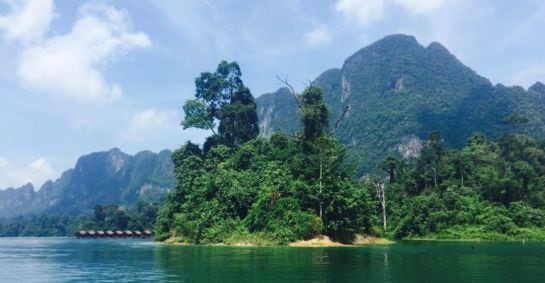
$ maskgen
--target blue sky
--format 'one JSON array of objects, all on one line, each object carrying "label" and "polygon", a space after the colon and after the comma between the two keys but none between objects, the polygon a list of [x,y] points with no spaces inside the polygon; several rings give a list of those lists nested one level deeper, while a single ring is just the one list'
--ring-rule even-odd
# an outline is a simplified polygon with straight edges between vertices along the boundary
[{"label": "blue sky", "polygon": [[242,68],[244,80],[256,97],[279,87],[276,75],[286,76],[298,88],[327,69],[340,66],[347,57],[361,48],[389,34],[402,33],[414,35],[421,44],[426,45],[433,41],[441,42],[464,63],[493,82],[527,87],[537,80],[545,81],[545,2],[539,1],[481,0],[286,0],[282,1],[206,0],[103,1],[65,0],[0,0],[0,188],[19,186],[27,182],[40,186],[47,179],[55,179],[65,170],[73,166],[80,155],[116,147],[128,153],[148,150],[174,149],[189,139],[200,142],[208,133],[194,130],[183,131],[180,125],[183,102],[194,94],[194,79],[203,71],[212,71],[222,59],[238,61]]}]

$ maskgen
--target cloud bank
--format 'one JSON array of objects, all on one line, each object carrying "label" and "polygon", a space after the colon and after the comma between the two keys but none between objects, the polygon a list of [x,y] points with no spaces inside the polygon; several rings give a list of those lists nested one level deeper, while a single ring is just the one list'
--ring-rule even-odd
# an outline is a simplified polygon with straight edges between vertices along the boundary
[{"label": "cloud bank", "polygon": [[450,0],[336,0],[335,9],[342,14],[349,20],[357,24],[362,27],[366,27],[373,23],[377,22],[383,18],[386,11],[392,8],[400,8],[413,14],[426,15],[440,8]]},{"label": "cloud bank", "polygon": [[166,131],[173,131],[180,130],[180,126],[174,121],[182,121],[175,111],[170,110],[162,111],[155,108],[151,108],[138,113],[133,116],[127,129],[122,132],[119,137],[126,142],[140,142],[152,139],[159,136]]},{"label": "cloud bank", "polygon": [[309,32],[305,35],[305,40],[307,44],[308,45],[312,47],[324,46],[330,43],[331,41],[331,35],[329,29],[325,26],[321,26]]},{"label": "cloud bank", "polygon": [[55,16],[55,7],[52,0],[26,0],[12,1],[5,1],[11,10],[10,14],[0,17],[0,29],[5,30],[5,36],[10,41],[28,42],[38,40],[43,37],[48,30],[51,22]]},{"label": "cloud bank", "polygon": [[25,0],[23,1],[10,1],[11,12],[7,15],[0,18],[0,28],[4,30],[7,39],[21,46],[21,51],[19,55],[17,72],[22,85],[26,88],[39,92],[45,92],[55,96],[81,102],[101,104],[115,101],[120,99],[123,93],[119,84],[107,82],[100,68],[133,49],[151,47],[151,41],[145,33],[132,31],[132,25],[128,14],[102,2],[93,2],[82,5],[78,10],[77,19],[69,32],[62,35],[47,36],[51,22],[55,15],[55,8],[52,0]]}]

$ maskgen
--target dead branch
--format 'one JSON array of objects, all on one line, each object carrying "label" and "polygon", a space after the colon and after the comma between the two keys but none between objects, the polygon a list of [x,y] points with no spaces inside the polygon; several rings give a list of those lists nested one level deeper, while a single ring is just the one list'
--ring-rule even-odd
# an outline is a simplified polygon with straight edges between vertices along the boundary
[{"label": "dead branch", "polygon": [[288,88],[291,95],[292,95],[296,102],[296,104],[299,110],[301,110],[301,106],[295,90],[291,84],[289,84],[287,77],[284,79],[283,79],[277,75],[277,79]]},{"label": "dead branch", "polygon": [[335,134],[335,132],[337,129],[340,123],[344,118],[346,114],[350,109],[351,108],[350,105],[347,105],[344,110],[340,116],[337,120],[335,124],[335,126],[332,132],[332,134]]}]

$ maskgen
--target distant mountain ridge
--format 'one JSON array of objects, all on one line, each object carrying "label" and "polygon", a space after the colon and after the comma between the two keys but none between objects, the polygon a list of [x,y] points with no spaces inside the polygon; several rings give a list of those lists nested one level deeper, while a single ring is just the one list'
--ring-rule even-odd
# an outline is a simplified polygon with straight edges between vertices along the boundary
[{"label": "distant mountain ridge", "polygon": [[[441,131],[447,144],[454,147],[461,147],[473,132],[479,131],[495,139],[504,132],[524,133],[536,138],[545,137],[545,85],[538,82],[527,90],[517,86],[492,85],[489,80],[481,76],[463,64],[442,45],[434,41],[428,47],[421,46],[413,36],[403,35],[390,35],[358,51],[346,59],[342,67],[327,70],[311,83],[323,89],[326,101],[332,113],[331,118],[332,126],[346,107],[351,107],[334,134],[348,150],[360,173],[372,171],[388,154],[406,158],[418,155],[422,140],[431,132],[437,130]],[[295,101],[285,87],[274,92],[265,94],[257,98],[260,132],[262,136],[269,136],[274,132],[293,132],[300,128]],[[525,118],[526,123],[509,123],[507,117],[516,114]]]},{"label": "distant mountain ridge", "polygon": [[0,190],[0,218],[5,218],[32,213],[39,213],[43,212],[74,216],[87,212],[97,205],[111,204],[122,205],[132,205],[140,200],[147,201],[156,201],[164,198],[168,190],[174,186],[173,164],[171,160],[171,151],[165,150],[158,153],[143,151],[131,156],[114,147],[110,151],[90,153],[79,158],[74,168],[65,171],[58,180],[45,182],[39,190],[35,191],[33,185],[29,183],[17,189],[11,188]]}]

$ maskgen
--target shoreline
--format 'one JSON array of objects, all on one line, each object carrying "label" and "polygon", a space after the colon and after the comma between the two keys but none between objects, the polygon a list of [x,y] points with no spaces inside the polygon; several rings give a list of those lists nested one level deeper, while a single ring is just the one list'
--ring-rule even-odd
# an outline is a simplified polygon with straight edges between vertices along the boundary
[{"label": "shoreline", "polygon": [[343,243],[331,240],[328,236],[322,235],[311,239],[292,242],[286,245],[276,245],[272,244],[260,245],[247,241],[231,243],[193,244],[191,243],[183,242],[181,238],[175,237],[171,237],[158,243],[169,245],[189,246],[191,245],[202,246],[215,246],[238,247],[293,247],[297,248],[304,247],[352,247],[375,246],[381,246],[394,244],[397,242],[384,238],[380,238],[360,235],[356,235],[354,241],[351,243]]},{"label": "shoreline", "polygon": [[328,236],[319,236],[312,239],[299,241],[290,243],[288,246],[293,247],[351,247],[374,246],[378,246],[395,244],[397,242],[384,238],[380,238],[368,236],[360,235],[356,235],[354,240],[350,243],[344,243],[332,241]]},{"label": "shoreline", "polygon": [[158,242],[159,244],[186,246],[211,246],[234,247],[288,247],[299,248],[344,247],[386,246],[396,244],[406,241],[407,242],[448,242],[471,243],[513,243],[528,244],[545,243],[544,241],[526,239],[514,240],[494,240],[470,238],[466,239],[455,239],[419,238],[409,238],[396,241],[384,238],[373,237],[357,235],[355,240],[351,243],[344,243],[333,241],[328,236],[320,236],[307,240],[302,240],[290,243],[286,245],[273,245],[275,244],[260,245],[250,242],[222,243],[200,244],[195,244],[179,241],[175,238],[172,237],[164,241]]},{"label": "shoreline", "polygon": [[480,239],[476,238],[470,239],[472,238],[462,239],[448,239],[426,238],[410,238],[408,239],[402,239],[401,241],[427,242],[453,242],[482,243],[520,243],[524,244],[529,243],[545,243],[545,240],[520,239],[507,239],[503,240],[493,239]]}]

